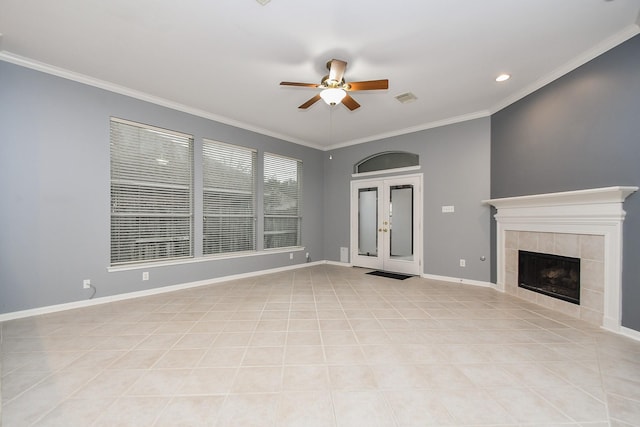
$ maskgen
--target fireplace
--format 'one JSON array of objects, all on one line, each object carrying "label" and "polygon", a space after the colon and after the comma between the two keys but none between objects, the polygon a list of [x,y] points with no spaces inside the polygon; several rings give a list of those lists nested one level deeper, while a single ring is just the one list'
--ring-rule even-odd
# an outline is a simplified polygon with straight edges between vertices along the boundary
[{"label": "fireplace", "polygon": [[[496,207],[496,243],[497,289],[542,306],[616,332],[622,332],[621,320],[622,225],[626,214],[622,205],[628,196],[639,189],[634,186],[610,187],[494,199],[483,201]],[[580,295],[579,304],[575,304],[518,286],[518,264],[519,250],[580,258]]]},{"label": "fireplace", "polygon": [[556,298],[575,304],[580,304],[580,259],[576,258],[557,255],[518,250],[518,286],[545,295]]}]

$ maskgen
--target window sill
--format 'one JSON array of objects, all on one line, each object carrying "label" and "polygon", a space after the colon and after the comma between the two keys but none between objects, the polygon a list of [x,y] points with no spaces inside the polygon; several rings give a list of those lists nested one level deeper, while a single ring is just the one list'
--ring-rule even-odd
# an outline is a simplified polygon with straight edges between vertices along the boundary
[{"label": "window sill", "polygon": [[295,246],[293,247],[266,249],[258,251],[243,252],[215,255],[208,255],[190,258],[178,259],[172,260],[130,264],[118,266],[111,266],[107,267],[107,272],[113,272],[133,270],[144,269],[176,265],[181,265],[194,263],[209,262],[226,259],[244,258],[257,256],[270,255],[281,253],[287,253],[304,251],[306,248],[303,246]]}]

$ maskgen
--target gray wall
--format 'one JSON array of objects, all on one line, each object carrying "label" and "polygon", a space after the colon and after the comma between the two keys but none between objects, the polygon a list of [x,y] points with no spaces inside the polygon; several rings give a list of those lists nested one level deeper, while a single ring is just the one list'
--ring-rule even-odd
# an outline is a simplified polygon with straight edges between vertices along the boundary
[{"label": "gray wall", "polygon": [[[489,282],[490,276],[490,251],[489,208],[481,204],[481,200],[489,198],[490,130],[490,118],[485,118],[347,147],[325,153],[324,259],[339,261],[341,247],[350,247],[350,182],[354,164],[371,155],[390,150],[406,151],[419,154],[421,168],[420,172],[424,174],[423,192],[424,206],[424,273]],[[455,214],[443,214],[440,209],[444,205],[455,205]],[[459,267],[459,258],[467,259],[467,268]],[[486,256],[486,261],[480,261],[480,256]]]},{"label": "gray wall", "polygon": [[[640,35],[631,39],[516,103],[493,115],[491,122],[491,194],[493,198],[620,185],[640,185]],[[635,193],[624,203],[627,214],[624,227],[622,306],[622,325],[640,331],[640,214],[640,194]]]},{"label": "gray wall", "polygon": [[[304,252],[295,252],[293,262],[286,253],[112,272],[107,272],[109,261],[110,194],[109,117],[114,116],[195,135],[195,151],[201,150],[201,138],[207,138],[257,148],[259,155],[266,151],[302,159],[304,171],[303,225],[302,242],[313,259],[322,259],[322,232],[323,180],[322,152],[265,136],[0,61],[0,194],[2,201],[0,212],[0,313],[4,313],[87,299],[92,291],[82,289],[82,280],[89,278],[98,290],[96,297],[136,291],[303,263]],[[141,281],[142,270],[150,272],[150,281]],[[196,162],[196,177],[199,166]]]}]

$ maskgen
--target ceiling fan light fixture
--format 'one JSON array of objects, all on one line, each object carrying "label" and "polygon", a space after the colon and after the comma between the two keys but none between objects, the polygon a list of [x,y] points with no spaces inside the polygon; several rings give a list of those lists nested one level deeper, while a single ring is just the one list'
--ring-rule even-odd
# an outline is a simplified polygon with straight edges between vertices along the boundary
[{"label": "ceiling fan light fixture", "polygon": [[320,97],[329,105],[335,105],[339,103],[343,100],[346,95],[346,91],[340,88],[331,88],[323,90],[320,94]]}]

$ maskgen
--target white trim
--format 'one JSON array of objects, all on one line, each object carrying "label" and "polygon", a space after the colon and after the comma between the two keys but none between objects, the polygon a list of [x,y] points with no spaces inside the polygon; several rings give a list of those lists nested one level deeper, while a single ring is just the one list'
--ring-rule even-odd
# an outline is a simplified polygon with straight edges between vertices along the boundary
[{"label": "white trim", "polygon": [[602,327],[608,330],[619,333],[621,326],[621,280],[623,247],[622,242],[622,225],[626,214],[623,208],[623,202],[629,195],[638,190],[638,187],[624,186],[610,187],[486,200],[482,202],[495,206],[498,210],[495,216],[496,221],[497,289],[505,292],[506,280],[506,251],[505,244],[507,231],[519,231],[574,234],[595,235],[604,236],[604,301]]},{"label": "white trim", "polygon": [[194,136],[190,134],[147,124],[120,118],[111,115],[110,120],[114,122],[127,125],[132,126],[157,133],[172,135],[177,137],[182,138],[193,140]]},{"label": "white trim", "polygon": [[136,298],[155,295],[225,282],[252,277],[298,269],[316,265],[320,265],[325,264],[325,261],[318,261],[289,266],[232,275],[173,285],[163,286],[156,288],[140,291],[130,292],[93,299],[55,305],[1,314],[0,315],[0,322],[63,311],[67,310],[87,307]]},{"label": "white trim", "polygon": [[[114,302],[155,295],[203,286],[219,284],[229,281],[252,277],[261,275],[287,271],[325,264],[339,267],[352,268],[353,264],[327,260],[306,263],[228,276],[168,286],[141,291],[132,292],[105,297],[43,307],[32,309],[0,314],[0,323],[7,321],[40,315],[54,313],[72,309],[83,308]],[[498,291],[496,284],[489,282],[435,275],[425,273],[419,276],[425,279],[447,282],[454,284],[470,285],[491,288]],[[612,331],[618,334],[640,342],[640,332],[625,327]]]},{"label": "white trim", "polygon": [[362,177],[380,175],[393,173],[393,174],[412,171],[420,170],[422,166],[418,165],[419,166],[412,166],[397,168],[381,170],[361,173],[353,173],[351,176],[354,178],[358,178]]},{"label": "white trim", "polygon": [[[359,267],[375,269],[388,269],[394,272],[406,274],[419,274],[423,264],[424,248],[423,225],[423,184],[424,178],[422,173],[396,175],[350,181],[350,260],[352,264]],[[413,236],[414,242],[414,261],[399,261],[390,259],[381,250],[376,257],[367,257],[358,255],[358,196],[357,189],[371,185],[378,187],[379,191],[377,206],[380,221],[385,221],[384,217],[388,214],[388,208],[383,201],[386,196],[380,194],[386,192],[390,185],[405,184],[415,180],[414,202],[413,210],[414,232]]]},{"label": "white trim", "polygon": [[491,111],[485,110],[453,117],[433,122],[427,123],[412,127],[400,129],[385,133],[373,135],[366,137],[345,142],[321,148],[324,151],[328,151],[360,144],[408,134],[449,125],[491,116]]},{"label": "white trim", "polygon": [[354,266],[350,263],[345,263],[337,261],[332,261],[328,260],[323,262],[328,265],[329,265],[345,267],[352,267]]},{"label": "white trim", "polygon": [[[490,116],[574,70],[600,55],[630,39],[640,32],[640,13],[634,23],[608,38],[552,72],[543,77],[516,94],[506,98],[485,110],[478,111],[415,126],[369,136],[328,146],[321,146],[287,135],[275,132],[229,118],[198,109],[109,82],[44,63],[5,51],[0,51],[0,59],[10,63],[110,91],[197,116],[294,143],[323,151],[327,151],[379,140],[468,121]],[[3,37],[0,33],[0,49]]]},{"label": "white trim", "polygon": [[327,148],[296,138],[222,116],[175,102],[171,100],[159,97],[110,82],[102,80],[41,62],[4,51],[0,51],[0,60],[31,69],[66,79],[137,99],[168,108],[221,123],[240,128],[245,130],[280,139],[326,152]]},{"label": "white trim", "polygon": [[[639,25],[631,25],[587,50],[555,70],[551,72],[529,85],[519,92],[504,99],[493,106],[490,110],[491,115],[503,109],[558,79],[606,52],[628,40],[640,33]],[[640,20],[640,14],[638,19]]]},{"label": "white trim", "polygon": [[638,331],[628,328],[624,327],[620,327],[619,331],[619,334],[640,342],[640,331]]},{"label": "white trim", "polygon": [[256,256],[270,255],[282,253],[297,252],[303,251],[307,248],[303,246],[297,246],[295,247],[265,249],[258,251],[240,252],[216,255],[209,255],[183,259],[179,259],[168,261],[164,261],[141,263],[135,263],[123,265],[106,267],[108,272],[113,272],[152,268],[195,263],[206,262],[213,262],[219,260],[251,257]]},{"label": "white trim", "polygon": [[424,273],[421,277],[426,279],[440,281],[455,283],[460,284],[491,288],[500,291],[496,286],[497,285],[490,282],[480,281],[469,279],[452,277],[448,276],[443,276]]}]

